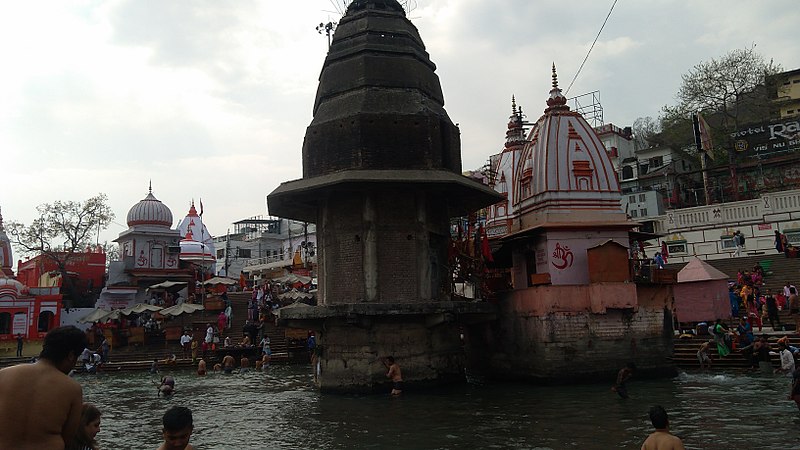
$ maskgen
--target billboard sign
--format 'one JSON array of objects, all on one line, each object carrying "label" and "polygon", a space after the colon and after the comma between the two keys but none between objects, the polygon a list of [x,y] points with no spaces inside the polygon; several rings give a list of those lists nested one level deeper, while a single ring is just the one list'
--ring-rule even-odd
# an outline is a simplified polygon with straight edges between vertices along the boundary
[{"label": "billboard sign", "polygon": [[738,154],[746,157],[757,158],[800,150],[800,122],[796,119],[787,119],[779,121],[751,126],[736,131],[730,135],[734,141],[734,147]]}]

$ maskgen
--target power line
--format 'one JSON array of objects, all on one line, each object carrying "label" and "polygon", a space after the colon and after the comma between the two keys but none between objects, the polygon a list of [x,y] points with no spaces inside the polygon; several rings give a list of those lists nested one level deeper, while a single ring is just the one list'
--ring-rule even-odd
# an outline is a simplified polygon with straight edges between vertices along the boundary
[{"label": "power line", "polygon": [[571,82],[565,92],[565,96],[567,92],[568,93],[572,85],[573,85],[581,71],[597,41],[605,26],[618,0],[614,0],[614,1],[605,19],[592,44],[579,68]]}]

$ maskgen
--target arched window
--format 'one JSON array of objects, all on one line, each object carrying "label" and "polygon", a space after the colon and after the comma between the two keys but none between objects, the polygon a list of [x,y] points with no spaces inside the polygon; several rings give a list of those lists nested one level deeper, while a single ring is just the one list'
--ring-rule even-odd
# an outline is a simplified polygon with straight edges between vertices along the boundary
[{"label": "arched window", "polygon": [[12,323],[11,314],[6,312],[2,312],[4,313],[0,313],[0,334],[11,334],[11,325]]},{"label": "arched window", "polygon": [[53,328],[54,323],[54,316],[53,312],[48,311],[44,311],[39,314],[37,330],[40,332],[46,332]]},{"label": "arched window", "polygon": [[631,166],[624,166],[622,169],[622,179],[625,180],[630,179],[634,177],[633,171],[633,167]]}]

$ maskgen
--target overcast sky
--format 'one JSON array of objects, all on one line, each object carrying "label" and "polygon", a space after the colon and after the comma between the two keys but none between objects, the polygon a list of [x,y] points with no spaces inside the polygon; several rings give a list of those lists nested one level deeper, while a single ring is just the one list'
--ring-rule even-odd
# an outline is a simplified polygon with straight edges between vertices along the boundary
[{"label": "overcast sky", "polygon": [[[176,222],[185,215],[192,199],[204,201],[206,224],[213,235],[223,235],[234,220],[267,214],[265,196],[282,182],[301,177],[301,150],[305,129],[310,122],[318,78],[327,50],[327,40],[313,29],[318,23],[339,20],[331,0],[201,0],[29,1],[5,2],[0,17],[0,163],[3,179],[0,202],[4,219],[31,222],[38,204],[61,200],[84,200],[100,192],[107,193],[116,215],[115,223],[100,236],[100,242],[113,239],[125,229],[127,210],[145,196],[151,179],[155,196],[171,208]],[[550,65],[555,62],[563,89],[571,82],[614,0],[419,0],[411,15],[438,70],[450,119],[461,126],[464,169],[476,169],[501,149],[513,94],[532,122],[541,115],[550,86]],[[788,70],[799,68],[798,28],[800,13],[797,0],[746,1],[732,0],[619,0],[598,42],[568,96],[599,90],[606,123],[627,127],[640,116],[657,116],[662,105],[672,104],[682,76],[695,64],[750,45]]]}]

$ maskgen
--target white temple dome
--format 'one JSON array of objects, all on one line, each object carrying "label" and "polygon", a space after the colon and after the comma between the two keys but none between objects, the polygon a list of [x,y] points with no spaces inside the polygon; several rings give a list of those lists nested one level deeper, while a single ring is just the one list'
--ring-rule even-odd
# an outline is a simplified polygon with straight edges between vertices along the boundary
[{"label": "white temple dome", "polygon": [[[183,220],[178,224],[177,228],[181,235],[182,236],[186,236],[190,231],[194,240],[204,244],[206,248],[213,255],[216,251],[213,238],[208,229],[198,214],[193,201],[192,202],[189,211]],[[202,210],[202,203],[201,205],[201,212]]]},{"label": "white temple dome", "polygon": [[14,279],[6,277],[0,273],[0,298],[5,297],[10,297],[13,299],[17,299],[21,295],[27,293],[27,287],[20,282]]},{"label": "white temple dome", "polygon": [[184,261],[199,262],[207,264],[215,263],[215,257],[210,248],[202,243],[194,239],[191,229],[180,242],[181,251],[180,255],[180,259]]},{"label": "white temple dome", "polygon": [[142,200],[133,206],[129,211],[127,215],[127,225],[130,227],[137,225],[150,225],[170,228],[172,224],[173,218],[171,210],[160,201],[153,196],[151,187],[148,195]]},{"label": "white temple dome", "polygon": [[621,191],[612,162],[597,134],[581,114],[570,110],[557,82],[557,76],[553,65],[553,84],[544,114],[536,123],[532,131],[532,139],[523,150],[516,171],[520,175],[527,169],[532,171],[531,177],[517,176],[516,181],[521,184],[515,190],[526,194],[519,199],[521,211],[531,211],[537,218],[532,223],[552,222],[617,221],[625,218],[620,207]]}]

